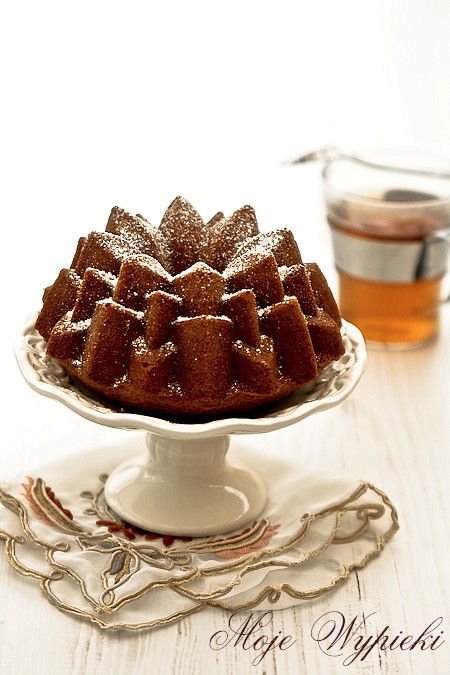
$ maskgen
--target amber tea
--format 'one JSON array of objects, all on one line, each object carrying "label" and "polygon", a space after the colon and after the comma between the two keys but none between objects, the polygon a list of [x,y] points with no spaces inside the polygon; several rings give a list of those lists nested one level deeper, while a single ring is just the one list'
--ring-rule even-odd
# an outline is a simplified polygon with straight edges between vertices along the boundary
[{"label": "amber tea", "polygon": [[442,277],[434,279],[425,279],[404,283],[382,282],[357,278],[338,270],[338,295],[341,312],[344,318],[359,327],[367,341],[396,345],[400,347],[406,345],[423,344],[431,340],[436,336],[439,326],[439,309],[441,293]]}]

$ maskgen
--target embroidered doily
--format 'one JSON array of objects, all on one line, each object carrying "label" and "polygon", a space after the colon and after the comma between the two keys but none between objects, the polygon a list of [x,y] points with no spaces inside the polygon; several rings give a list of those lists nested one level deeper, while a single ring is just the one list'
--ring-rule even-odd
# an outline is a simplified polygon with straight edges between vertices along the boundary
[{"label": "embroidered doily", "polygon": [[[274,609],[287,607],[329,591],[345,580],[354,568],[363,566],[382,549],[399,528],[396,508],[382,491],[369,483],[305,471],[261,454],[257,470],[268,486],[269,498],[262,516],[248,527],[230,534],[191,539],[146,532],[121,521],[109,508],[104,499],[104,483],[109,472],[128,456],[121,448],[107,452],[96,451],[55,463],[0,487],[0,535],[9,564],[16,571],[38,582],[45,597],[61,610],[93,622],[103,628],[147,628],[175,621],[210,604],[236,611],[245,608]],[[250,463],[255,458],[241,457]]]}]

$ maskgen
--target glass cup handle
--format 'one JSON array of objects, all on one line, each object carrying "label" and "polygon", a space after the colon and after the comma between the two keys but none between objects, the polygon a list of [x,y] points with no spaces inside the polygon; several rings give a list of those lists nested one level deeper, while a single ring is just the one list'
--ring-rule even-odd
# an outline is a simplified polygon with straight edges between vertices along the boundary
[{"label": "glass cup handle", "polygon": [[[425,240],[425,245],[429,243],[446,241],[449,245],[449,251],[450,249],[450,227],[435,231]],[[447,284],[445,284],[446,288],[444,288],[444,294],[441,300],[441,304],[450,303],[450,270],[447,270],[446,274],[443,276],[447,277]]]}]

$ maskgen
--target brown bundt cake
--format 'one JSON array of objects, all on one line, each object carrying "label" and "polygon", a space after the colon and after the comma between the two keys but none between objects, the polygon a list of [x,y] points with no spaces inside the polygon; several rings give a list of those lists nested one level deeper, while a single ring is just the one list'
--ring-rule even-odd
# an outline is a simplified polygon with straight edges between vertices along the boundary
[{"label": "brown bundt cake", "polygon": [[105,232],[93,232],[80,240],[70,268],[62,270],[53,285],[46,291],[36,327],[47,343],[48,354],[62,363],[68,372],[102,395],[132,409],[169,415],[220,414],[252,408],[284,397],[303,384],[315,379],[329,362],[342,356],[344,349],[340,331],[341,319],[335,300],[317,264],[303,263],[292,233],[287,228],[260,233],[253,208],[245,205],[228,217],[219,212],[206,224],[186,200],[178,196],[166,211],[157,229],[141,216],[134,216],[117,207],[112,208]]}]

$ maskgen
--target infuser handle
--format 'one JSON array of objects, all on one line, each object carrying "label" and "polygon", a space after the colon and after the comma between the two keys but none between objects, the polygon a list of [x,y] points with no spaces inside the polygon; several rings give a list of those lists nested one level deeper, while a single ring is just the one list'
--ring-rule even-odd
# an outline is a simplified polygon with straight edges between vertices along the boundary
[{"label": "infuser handle", "polygon": [[413,167],[390,165],[376,162],[365,158],[353,152],[348,152],[334,146],[330,146],[315,151],[309,152],[291,160],[284,161],[282,165],[291,166],[306,163],[313,161],[320,161],[328,164],[334,161],[343,159],[350,160],[363,165],[374,168],[389,171],[394,171],[418,175],[434,176],[440,178],[450,179],[450,171],[438,171]]}]

